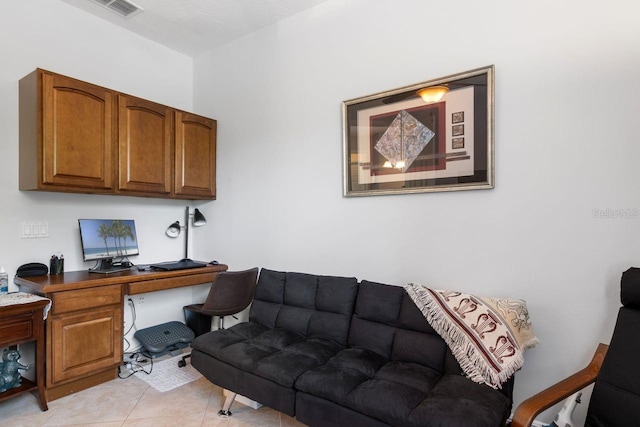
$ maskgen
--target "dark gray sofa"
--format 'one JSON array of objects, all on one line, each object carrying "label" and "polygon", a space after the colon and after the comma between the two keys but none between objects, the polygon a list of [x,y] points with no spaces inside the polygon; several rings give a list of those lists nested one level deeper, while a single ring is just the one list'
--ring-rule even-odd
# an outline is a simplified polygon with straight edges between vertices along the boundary
[{"label": "dark gray sofa", "polygon": [[351,278],[280,272],[262,269],[248,321],[224,330],[213,331],[197,337],[192,344],[192,365],[213,383],[292,416],[311,426],[503,426],[511,410],[513,377],[499,391],[473,382],[462,375],[460,367],[442,339],[429,325],[402,287],[357,280]]}]

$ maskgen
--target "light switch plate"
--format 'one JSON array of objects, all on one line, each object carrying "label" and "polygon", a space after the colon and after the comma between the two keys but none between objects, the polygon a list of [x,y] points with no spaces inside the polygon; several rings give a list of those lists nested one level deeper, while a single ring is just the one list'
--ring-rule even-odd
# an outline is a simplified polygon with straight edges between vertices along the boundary
[{"label": "light switch plate", "polygon": [[38,238],[49,238],[49,227],[48,222],[44,221],[39,221],[37,222],[21,222],[21,238],[25,239]]}]

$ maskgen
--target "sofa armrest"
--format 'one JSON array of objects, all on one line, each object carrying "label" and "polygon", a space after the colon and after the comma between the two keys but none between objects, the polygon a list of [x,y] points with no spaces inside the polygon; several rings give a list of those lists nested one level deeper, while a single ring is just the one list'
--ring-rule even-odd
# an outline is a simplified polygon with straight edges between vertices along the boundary
[{"label": "sofa armrest", "polygon": [[514,414],[511,427],[529,427],[537,415],[543,411],[565,399],[595,381],[608,349],[608,345],[600,343],[597,348],[591,361],[588,366],[563,380],[538,393],[522,402],[517,408]]}]

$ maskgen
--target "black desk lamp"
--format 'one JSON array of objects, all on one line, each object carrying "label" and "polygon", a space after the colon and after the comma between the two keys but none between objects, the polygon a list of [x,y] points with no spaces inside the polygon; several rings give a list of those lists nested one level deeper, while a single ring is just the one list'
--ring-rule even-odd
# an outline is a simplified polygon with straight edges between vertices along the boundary
[{"label": "black desk lamp", "polygon": [[182,229],[185,229],[185,246],[184,257],[182,261],[188,260],[189,227],[189,220],[192,216],[193,226],[198,227],[206,224],[206,219],[202,213],[196,208],[193,213],[190,213],[188,205],[185,210],[185,224],[187,225],[182,226],[179,221],[176,221],[169,226],[166,231],[166,235],[172,238],[176,238],[179,236]]}]

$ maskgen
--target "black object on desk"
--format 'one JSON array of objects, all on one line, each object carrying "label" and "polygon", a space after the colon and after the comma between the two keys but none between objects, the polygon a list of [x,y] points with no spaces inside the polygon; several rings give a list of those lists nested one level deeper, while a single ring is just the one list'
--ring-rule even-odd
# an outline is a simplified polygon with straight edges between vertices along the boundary
[{"label": "black object on desk", "polygon": [[49,270],[50,274],[62,274],[64,271],[64,259],[62,255],[59,258],[57,255],[53,255],[50,260],[50,265]]},{"label": "black object on desk", "polygon": [[21,266],[17,269],[16,276],[19,277],[24,277],[43,276],[47,275],[49,270],[45,264],[39,263],[28,263]]},{"label": "black object on desk", "polygon": [[176,262],[167,262],[155,264],[150,265],[153,268],[168,271],[188,269],[204,267],[208,264],[200,262],[194,261],[190,259],[183,259]]}]

